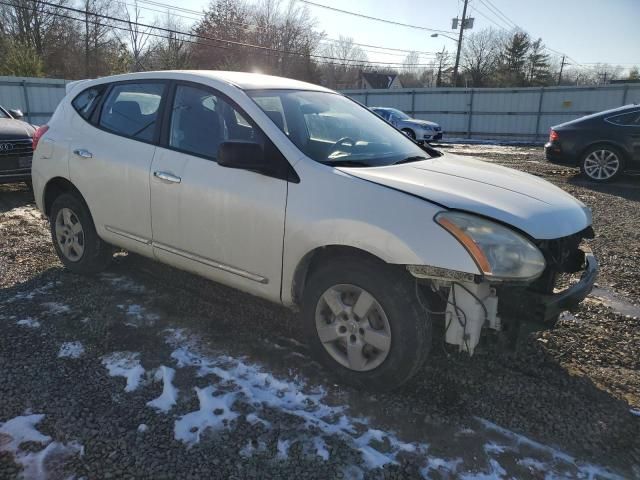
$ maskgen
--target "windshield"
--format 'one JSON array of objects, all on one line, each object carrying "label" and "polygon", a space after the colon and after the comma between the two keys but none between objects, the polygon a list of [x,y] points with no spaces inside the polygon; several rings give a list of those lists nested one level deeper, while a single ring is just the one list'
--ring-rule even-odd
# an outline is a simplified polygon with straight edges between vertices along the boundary
[{"label": "windshield", "polygon": [[311,158],[321,163],[360,166],[382,166],[428,158],[439,155],[435,150],[430,155],[400,132],[392,127],[377,115],[344,96],[328,92],[288,90],[263,90],[246,92],[300,150]]},{"label": "windshield", "polygon": [[8,114],[6,113],[2,107],[0,107],[0,118],[9,118]]}]

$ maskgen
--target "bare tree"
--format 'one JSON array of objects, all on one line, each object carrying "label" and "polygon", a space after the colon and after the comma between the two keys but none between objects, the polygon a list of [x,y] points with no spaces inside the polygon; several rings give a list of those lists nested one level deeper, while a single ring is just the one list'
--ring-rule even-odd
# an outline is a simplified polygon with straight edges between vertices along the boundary
[{"label": "bare tree", "polygon": [[180,21],[168,11],[161,27],[169,31],[164,33],[166,38],[153,39],[150,49],[149,61],[153,68],[165,70],[172,69],[184,69],[189,67],[191,63],[192,45],[188,40],[184,34],[179,33],[186,29]]},{"label": "bare tree", "polygon": [[340,36],[338,40],[329,42],[325,46],[321,51],[321,54],[326,57],[331,57],[322,64],[322,73],[326,84],[332,88],[345,88],[355,86],[361,71],[367,67],[363,67],[363,61],[367,61],[367,55],[359,46],[355,45],[353,38]]},{"label": "bare tree", "polygon": [[442,51],[436,54],[436,66],[437,70],[436,81],[436,87],[441,87],[443,84],[443,74],[446,69],[451,66],[451,56],[444,46]]},{"label": "bare tree", "polygon": [[127,4],[123,8],[124,19],[126,20],[128,29],[126,36],[128,45],[131,51],[131,58],[130,71],[138,71],[145,70],[145,61],[146,57],[149,52],[149,43],[152,31],[151,27],[142,26],[142,15],[137,0],[134,0],[131,6]]},{"label": "bare tree", "polygon": [[500,46],[500,38],[497,32],[493,28],[488,28],[472,34],[467,37],[463,50],[462,57],[462,62],[465,73],[469,76],[474,87],[480,87],[488,85],[491,79],[494,75],[499,62]]}]

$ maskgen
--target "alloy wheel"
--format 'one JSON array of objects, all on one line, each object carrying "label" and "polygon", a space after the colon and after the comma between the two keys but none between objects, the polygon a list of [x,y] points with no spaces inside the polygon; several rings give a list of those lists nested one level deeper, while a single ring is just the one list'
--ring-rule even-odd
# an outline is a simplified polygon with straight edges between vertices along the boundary
[{"label": "alloy wheel", "polygon": [[610,179],[617,173],[620,168],[620,160],[617,154],[609,150],[602,149],[592,151],[585,159],[583,167],[584,167],[584,171],[591,179],[602,181]]},{"label": "alloy wheel", "polygon": [[55,221],[55,230],[56,240],[61,251],[68,260],[75,262],[81,259],[84,252],[85,242],[85,238],[83,228],[77,215],[69,208],[62,208],[57,213]]},{"label": "alloy wheel", "polygon": [[315,323],[318,336],[323,346],[333,359],[348,369],[361,372],[371,370],[382,364],[388,355],[391,347],[391,330],[388,318],[379,302],[368,292],[357,286],[349,284],[339,284],[331,287],[322,294],[317,303],[315,315]]}]

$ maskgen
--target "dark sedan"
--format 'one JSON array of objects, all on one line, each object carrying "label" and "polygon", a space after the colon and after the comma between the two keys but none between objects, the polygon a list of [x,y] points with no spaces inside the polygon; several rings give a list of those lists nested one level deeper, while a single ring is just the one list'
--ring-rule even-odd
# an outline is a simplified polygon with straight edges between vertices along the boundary
[{"label": "dark sedan", "polygon": [[9,183],[23,181],[28,183],[31,181],[32,143],[32,139],[35,129],[33,126],[21,120],[23,114],[18,110],[7,110],[0,106],[0,183]]},{"label": "dark sedan", "polygon": [[595,182],[607,182],[617,177],[626,169],[640,169],[640,105],[629,105],[622,107],[597,113],[552,127],[550,132],[549,141],[545,146],[546,159],[553,163],[566,164],[579,167],[584,175]]}]

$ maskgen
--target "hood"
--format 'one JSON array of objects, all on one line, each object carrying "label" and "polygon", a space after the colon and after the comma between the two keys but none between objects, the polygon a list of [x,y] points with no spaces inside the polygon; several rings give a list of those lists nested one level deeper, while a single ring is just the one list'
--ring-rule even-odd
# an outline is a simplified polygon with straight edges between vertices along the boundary
[{"label": "hood", "polygon": [[11,140],[31,138],[34,132],[34,128],[27,123],[19,120],[0,118],[0,140]]},{"label": "hood", "polygon": [[429,121],[423,120],[413,119],[409,119],[407,120],[403,120],[403,123],[408,124],[414,125],[425,126],[435,127],[439,126],[437,123]]},{"label": "hood", "polygon": [[580,231],[591,225],[591,212],[584,204],[554,185],[535,176],[467,157],[449,154],[418,162],[383,167],[361,168],[339,168],[350,175],[406,192],[449,208],[483,215],[513,226],[536,239],[552,239],[567,236]]}]

